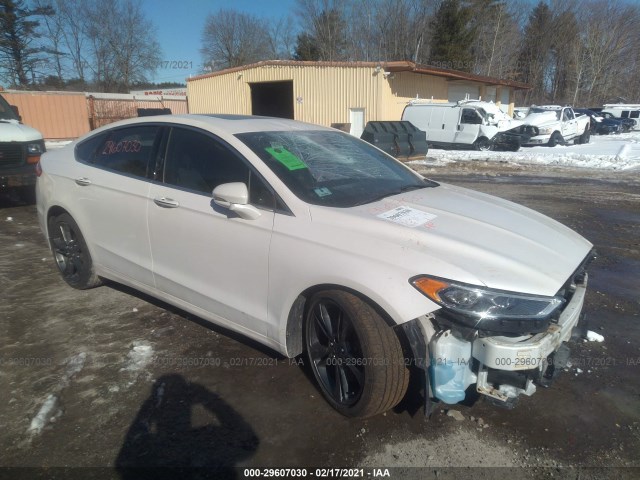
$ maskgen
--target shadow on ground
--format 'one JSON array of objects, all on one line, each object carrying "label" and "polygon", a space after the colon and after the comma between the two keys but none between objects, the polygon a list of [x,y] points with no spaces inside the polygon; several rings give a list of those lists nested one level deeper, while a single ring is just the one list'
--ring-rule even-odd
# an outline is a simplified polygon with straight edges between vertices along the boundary
[{"label": "shadow on ground", "polygon": [[259,440],[251,426],[228,404],[218,395],[198,384],[187,382],[181,375],[173,374],[159,377],[153,385],[151,394],[143,404],[129,429],[116,461],[117,470],[123,480],[146,478],[162,479],[167,478],[236,478],[236,467],[239,462],[249,459],[257,450]]}]

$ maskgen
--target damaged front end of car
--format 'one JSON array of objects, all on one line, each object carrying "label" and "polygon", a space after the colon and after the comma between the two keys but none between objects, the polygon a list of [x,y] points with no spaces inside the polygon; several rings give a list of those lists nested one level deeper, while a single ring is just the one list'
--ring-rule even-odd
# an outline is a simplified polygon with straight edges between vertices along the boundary
[{"label": "damaged front end of car", "polygon": [[588,278],[586,271],[595,254],[593,250],[553,297],[549,297],[494,290],[424,275],[411,279],[411,284],[423,294],[441,306],[440,310],[402,325],[423,379],[426,403],[425,414],[430,414],[435,400],[451,405],[465,400],[468,388],[474,384],[476,391],[498,406],[514,408],[520,395],[532,396],[538,386],[547,388],[568,363],[570,351],[566,343],[572,338],[583,315],[582,311]]},{"label": "damaged front end of car", "polygon": [[492,139],[492,149],[499,151],[518,151],[521,146],[528,143],[532,137],[538,135],[538,131],[537,127],[529,125],[519,125],[519,126],[497,133]]}]

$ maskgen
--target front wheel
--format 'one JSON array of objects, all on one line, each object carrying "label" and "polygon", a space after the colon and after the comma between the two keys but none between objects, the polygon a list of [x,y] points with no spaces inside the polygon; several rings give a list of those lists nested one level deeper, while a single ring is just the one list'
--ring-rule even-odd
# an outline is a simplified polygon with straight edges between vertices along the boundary
[{"label": "front wheel", "polygon": [[489,140],[485,137],[480,137],[475,141],[473,145],[476,150],[481,151],[487,151],[491,150],[491,144]]},{"label": "front wheel", "polygon": [[79,289],[87,289],[100,285],[101,281],[95,272],[90,254],[85,241],[75,220],[67,212],[49,219],[49,235],[51,248],[58,268],[65,282],[72,287]]},{"label": "front wheel", "polygon": [[562,135],[558,132],[553,132],[548,143],[549,148],[550,147],[554,147],[559,144],[564,142]]},{"label": "front wheel", "polygon": [[318,293],[311,298],[305,317],[305,345],[312,372],[326,400],[338,411],[348,417],[370,417],[390,409],[399,403],[406,393],[409,379],[409,374],[398,337],[371,306],[356,296],[346,292],[335,290],[329,290]]}]

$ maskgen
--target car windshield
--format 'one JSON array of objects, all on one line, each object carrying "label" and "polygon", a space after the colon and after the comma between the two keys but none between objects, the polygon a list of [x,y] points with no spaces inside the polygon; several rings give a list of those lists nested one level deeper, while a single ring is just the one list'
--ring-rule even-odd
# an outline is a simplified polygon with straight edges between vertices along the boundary
[{"label": "car windshield", "polygon": [[539,114],[545,114],[551,112],[555,113],[557,119],[559,120],[561,116],[561,110],[540,108],[531,107],[529,110],[528,114],[530,115]]},{"label": "car windshield", "polygon": [[438,184],[423,178],[387,155],[370,145],[348,134],[336,131],[315,131],[300,130],[276,132],[254,132],[235,135],[260,157],[264,162],[288,187],[299,198],[311,204],[336,207],[349,207],[369,203],[396,194],[411,190],[437,186]]},{"label": "car windshield", "polygon": [[0,95],[0,121],[5,120],[18,120],[18,118],[14,111],[4,98]]}]

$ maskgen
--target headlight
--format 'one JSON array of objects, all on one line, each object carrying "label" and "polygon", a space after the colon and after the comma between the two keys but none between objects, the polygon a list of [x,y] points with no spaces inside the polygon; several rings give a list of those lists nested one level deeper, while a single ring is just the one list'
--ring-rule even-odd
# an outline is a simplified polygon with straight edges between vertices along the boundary
[{"label": "headlight", "polygon": [[45,152],[44,141],[36,142],[27,144],[27,163],[35,164],[39,161],[41,156]]},{"label": "headlight", "polygon": [[462,284],[439,278],[421,276],[411,280],[411,284],[430,299],[441,306],[447,311],[475,319],[478,323],[483,320],[543,320],[549,318],[554,311],[564,303],[564,299],[560,297],[552,297],[529,295],[512,292],[493,290],[481,287]]},{"label": "headlight", "polygon": [[553,128],[549,127],[539,127],[539,134],[545,135],[553,133]]}]

